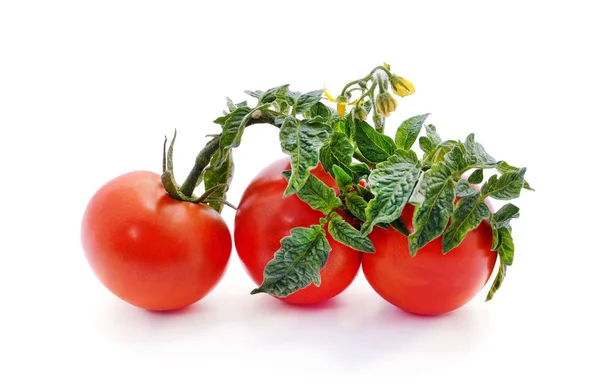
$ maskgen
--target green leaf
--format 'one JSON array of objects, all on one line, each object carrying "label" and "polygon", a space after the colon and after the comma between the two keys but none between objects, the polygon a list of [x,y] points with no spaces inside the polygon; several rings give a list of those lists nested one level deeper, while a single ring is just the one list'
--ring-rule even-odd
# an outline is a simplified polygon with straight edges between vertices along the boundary
[{"label": "green leaf", "polygon": [[346,206],[351,213],[360,220],[364,222],[366,219],[366,215],[365,211],[368,205],[364,198],[357,193],[353,192],[346,194],[345,198],[345,202]]},{"label": "green leaf", "polygon": [[511,203],[508,203],[503,206],[493,215],[494,219],[494,222],[498,228],[506,228],[510,227],[510,223],[511,219],[517,219],[520,215],[519,208]]},{"label": "green leaf", "polygon": [[454,191],[454,183],[452,179],[452,170],[443,164],[439,164],[434,166],[424,174],[423,179],[419,184],[419,188],[424,197],[422,204],[416,206],[413,216],[413,223],[414,231],[409,237],[409,251],[413,257],[416,255],[417,251],[442,234],[453,211],[454,200],[455,196]]},{"label": "green leaf", "polygon": [[419,147],[426,155],[432,152],[434,149],[436,147],[431,139],[425,136],[421,136],[419,139]]},{"label": "green leaf", "polygon": [[476,169],[470,174],[468,178],[468,182],[471,184],[480,184],[483,180],[484,178],[483,173],[483,169]]},{"label": "green leaf", "polygon": [[379,223],[389,223],[397,219],[408,200],[414,188],[419,176],[421,164],[414,152],[410,151],[398,150],[396,154],[389,157],[386,161],[379,163],[369,176],[369,181],[371,185],[371,190],[374,194],[375,198],[369,201],[366,211],[366,219],[361,230],[361,234],[365,236],[370,233],[375,225]]},{"label": "green leaf", "polygon": [[[315,176],[311,174],[309,174],[308,178],[301,189],[296,192],[297,196],[302,200],[308,204],[314,209],[323,212],[325,215],[342,205],[341,200],[336,195],[335,191]],[[292,171],[288,170],[281,174],[289,181]]]},{"label": "green leaf", "polygon": [[259,90],[251,91],[253,90],[245,90],[244,92],[254,98],[260,99],[260,98],[264,93],[263,91]]},{"label": "green leaf", "polygon": [[371,253],[375,251],[375,247],[369,238],[361,236],[360,232],[347,222],[338,214],[336,212],[330,216],[328,227],[329,232],[334,239],[339,242],[358,251]]},{"label": "green leaf", "polygon": [[[510,165],[504,161],[499,161],[497,164],[496,168],[500,174],[503,174],[510,171],[517,171],[520,169],[518,168]],[[523,186],[525,189],[533,191],[534,190],[527,181],[524,181],[524,186]]]},{"label": "green leaf", "polygon": [[279,98],[283,98],[288,90],[289,83],[284,85],[278,86],[270,89],[261,94],[258,98],[258,105],[267,103],[271,103]]},{"label": "green leaf", "polygon": [[382,162],[394,154],[396,147],[393,141],[389,136],[380,133],[373,129],[366,121],[358,121],[355,132],[355,136],[358,148],[365,158],[371,162],[376,163]]},{"label": "green leaf", "polygon": [[444,153],[444,160],[447,166],[455,173],[459,173],[463,171],[467,166],[466,158],[465,153],[461,147],[457,146],[452,146],[448,146],[448,151]]},{"label": "green leaf", "polygon": [[499,239],[499,243],[498,252],[500,259],[501,263],[508,266],[512,265],[514,258],[514,244],[510,229],[509,228],[503,227],[498,229]]},{"label": "green leaf", "polygon": [[519,208],[509,202],[503,206],[495,213],[492,216],[490,222],[492,226],[493,234],[492,250],[498,250],[500,244],[500,240],[499,228],[506,228],[510,230],[510,221],[519,217]]},{"label": "green leaf", "polygon": [[445,231],[442,237],[442,250],[444,254],[447,253],[459,245],[469,232],[479,226],[482,220],[490,217],[490,211],[478,191],[477,194],[461,198],[454,209],[449,226]]},{"label": "green leaf", "polygon": [[467,136],[464,145],[466,153],[466,159],[469,166],[473,168],[491,168],[496,167],[497,163],[495,159],[488,154],[485,150],[482,145],[474,140],[474,134],[472,133]]},{"label": "green leaf", "polygon": [[224,125],[229,118],[231,117],[231,113],[228,113],[224,115],[219,117],[213,121],[215,123],[220,125]]},{"label": "green leaf", "polygon": [[356,123],[351,115],[347,115],[344,120],[345,122],[345,127],[344,129],[346,134],[349,139],[349,140],[354,141],[356,138],[356,130],[357,126]]},{"label": "green leaf", "polygon": [[389,223],[390,226],[397,231],[404,235],[408,237],[410,234],[410,232],[408,228],[402,219],[403,218],[399,218]]},{"label": "green leaf", "polygon": [[485,197],[491,197],[500,200],[510,200],[519,197],[521,190],[524,185],[524,176],[527,168],[522,168],[517,171],[510,171],[503,174],[498,178],[495,174],[490,177],[486,183],[482,185],[481,192]]},{"label": "green leaf", "polygon": [[[234,164],[231,151],[227,152],[227,156],[222,164],[217,168],[217,163],[221,160],[219,155],[221,151],[218,151],[212,158],[210,164],[205,171],[204,178],[205,189],[209,189],[221,184],[226,184],[227,186],[220,189],[211,194],[211,199],[225,199],[227,190],[233,177],[234,171]],[[208,202],[210,206],[220,213],[223,208],[223,203],[217,200]]]},{"label": "green leaf", "polygon": [[276,251],[272,260],[267,263],[264,272],[264,278],[262,284],[250,293],[254,294],[264,292],[279,297],[285,297],[309,285],[314,282],[315,286],[320,286],[320,271],[324,266],[328,258],[331,248],[326,237],[325,231],[320,225],[314,225],[309,228],[295,228],[290,231],[291,235],[282,239],[280,248]]},{"label": "green leaf", "polygon": [[474,195],[478,194],[478,191],[471,186],[468,181],[465,180],[461,178],[456,183],[456,196],[461,197],[471,196]]},{"label": "green leaf", "polygon": [[331,121],[334,112],[333,109],[326,105],[321,102],[317,102],[316,104],[311,107],[310,108],[310,117],[320,117],[324,119],[326,123],[327,122]]},{"label": "green leaf", "polygon": [[437,132],[435,126],[431,124],[429,124],[425,126],[426,133],[428,138],[432,141],[433,145],[436,146],[442,143],[442,139],[441,138]]},{"label": "green leaf", "polygon": [[335,179],[338,186],[341,190],[346,191],[352,188],[352,177],[343,169],[337,165],[333,165],[332,171]]},{"label": "green leaf", "polygon": [[404,121],[398,128],[396,132],[395,139],[395,144],[398,149],[409,150],[412,146],[416,140],[419,134],[424,122],[431,113],[426,113],[426,114],[414,116]]},{"label": "green leaf", "polygon": [[240,107],[233,111],[225,122],[222,127],[222,134],[220,142],[220,148],[223,152],[229,149],[239,146],[246,123],[248,120],[247,116],[251,111],[251,109],[247,107]]},{"label": "green leaf", "polygon": [[280,134],[280,140],[282,151],[291,156],[292,173],[288,185],[283,196],[288,196],[297,192],[303,187],[310,174],[310,170],[316,167],[319,161],[319,151],[325,142],[333,132],[329,125],[313,120],[298,120],[292,116],[288,116],[281,125]]},{"label": "green leaf", "polygon": [[300,95],[296,102],[296,113],[303,113],[309,110],[321,100],[323,95],[323,90],[316,90]]},{"label": "green leaf", "polygon": [[320,160],[323,167],[327,172],[333,174],[333,166],[336,165],[343,169],[346,173],[350,174],[355,182],[368,175],[370,171],[367,165],[363,163],[352,163],[352,157],[354,153],[354,147],[352,143],[344,133],[334,132],[330,139],[326,141],[320,151]]},{"label": "green leaf", "polygon": [[507,266],[503,264],[500,264],[498,272],[488,294],[486,298],[486,302],[492,299],[497,291],[501,286],[503,282],[506,275]]}]

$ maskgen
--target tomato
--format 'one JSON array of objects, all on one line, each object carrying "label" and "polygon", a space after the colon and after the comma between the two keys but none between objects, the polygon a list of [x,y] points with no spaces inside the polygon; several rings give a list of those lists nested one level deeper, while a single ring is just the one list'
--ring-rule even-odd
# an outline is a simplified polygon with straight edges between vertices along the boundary
[{"label": "tomato", "polygon": [[157,173],[138,171],[122,175],[110,181],[98,190],[90,201],[83,216],[81,238],[84,253],[93,271],[102,284],[121,299],[141,308],[158,311],[171,310],[186,307],[206,296],[217,284],[225,272],[231,253],[232,245],[230,232],[220,215],[208,205],[177,201],[167,194]]},{"label": "tomato", "polygon": [[[497,253],[490,250],[492,243],[492,230],[488,221],[484,221],[474,230],[469,232],[461,244],[446,254],[442,254],[442,244],[440,236],[418,251],[414,258],[409,254],[407,237],[392,229],[386,230],[376,227],[370,237],[376,249],[376,253],[362,254],[362,269],[367,280],[377,293],[387,301],[408,312],[427,315],[439,314],[455,310],[470,301],[484,286],[493,272]],[[403,209],[402,218],[412,232],[412,218],[414,207],[409,204]]]},{"label": "tomato", "polygon": [[[288,185],[281,172],[290,168],[289,158],[276,161],[265,168],[253,179],[243,194],[235,217],[234,240],[237,252],[245,269],[253,281],[258,285],[262,284],[265,266],[271,260],[280,246],[280,240],[289,235],[292,228],[299,227],[307,227],[317,224],[324,215],[320,212],[313,209],[295,195],[283,198],[284,191]],[[327,300],[343,292],[351,283],[357,275],[360,265],[360,253],[335,241],[327,233],[327,238],[332,249],[325,266],[321,271],[321,284],[318,288],[314,283],[286,297],[281,298],[284,302],[299,304],[310,304]],[[328,185],[337,189],[334,179],[319,166],[311,172]]]}]

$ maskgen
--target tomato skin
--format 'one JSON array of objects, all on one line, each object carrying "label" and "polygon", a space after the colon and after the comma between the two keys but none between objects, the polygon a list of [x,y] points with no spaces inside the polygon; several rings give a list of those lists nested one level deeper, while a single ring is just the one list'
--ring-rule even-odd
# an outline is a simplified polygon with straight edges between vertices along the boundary
[{"label": "tomato skin", "polygon": [[174,199],[165,192],[158,174],[145,171],[135,171],[117,177],[107,183],[97,191],[88,204],[82,220],[81,239],[84,253],[93,271],[102,284],[114,294],[133,305],[149,310],[160,311],[179,309],[195,303],[209,293],[221,279],[226,269],[231,253],[232,245],[230,232],[220,215],[207,205],[182,202]]},{"label": "tomato skin", "polygon": [[[234,232],[234,240],[237,252],[245,269],[253,281],[258,285],[262,283],[264,269],[280,246],[280,240],[284,237],[290,235],[290,229],[297,227],[308,227],[319,223],[320,218],[325,217],[322,213],[313,209],[295,195],[283,198],[287,183],[281,172],[290,168],[289,159],[285,158],[274,162],[262,170],[252,181],[243,194],[236,213]],[[327,232],[327,238],[332,249],[325,266],[321,271],[321,285],[317,288],[314,283],[286,297],[278,298],[288,303],[301,304],[312,304],[327,300],[341,293],[352,283],[358,272],[360,265],[360,253],[337,242]],[[328,185],[337,189],[335,181],[320,165],[311,172]]]},{"label": "tomato skin", "polygon": [[[442,244],[440,236],[418,251],[414,258],[409,254],[407,237],[392,229],[386,230],[376,227],[370,237],[376,249],[375,253],[362,255],[362,270],[367,280],[377,293],[387,301],[408,312],[425,315],[433,315],[445,313],[457,309],[471,300],[484,286],[492,274],[496,260],[497,252],[490,250],[492,242],[492,230],[488,221],[483,221],[478,228],[470,232],[459,246],[446,254],[442,254]],[[403,210],[402,217],[411,232],[414,207],[408,204]]]}]

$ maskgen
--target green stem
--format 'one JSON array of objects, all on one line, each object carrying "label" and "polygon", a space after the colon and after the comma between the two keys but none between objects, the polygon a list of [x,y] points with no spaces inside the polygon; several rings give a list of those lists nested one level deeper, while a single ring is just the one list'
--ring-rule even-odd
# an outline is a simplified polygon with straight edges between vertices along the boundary
[{"label": "green stem", "polygon": [[195,164],[193,168],[180,188],[180,192],[187,197],[191,197],[195,189],[198,180],[210,162],[211,159],[218,149],[221,138],[221,134],[208,142],[204,148],[200,152],[197,156]]},{"label": "green stem", "polygon": [[[214,154],[218,151],[221,138],[220,134],[208,142],[204,148],[200,152],[197,156],[195,164],[180,188],[180,192],[187,197],[192,197],[194,191],[197,185],[199,179],[202,175],[205,169],[209,164]],[[277,113],[270,111],[262,111],[258,117],[250,119],[246,125],[246,127],[256,124],[270,124],[275,125],[275,120]]]}]

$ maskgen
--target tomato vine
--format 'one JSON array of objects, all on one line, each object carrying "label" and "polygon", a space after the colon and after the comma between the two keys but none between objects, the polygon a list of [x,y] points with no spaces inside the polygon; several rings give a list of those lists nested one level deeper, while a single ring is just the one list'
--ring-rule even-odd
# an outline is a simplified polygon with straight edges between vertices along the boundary
[{"label": "tomato vine", "polygon": [[[492,251],[498,252],[501,265],[486,299],[491,299],[499,288],[514,257],[514,242],[512,237],[511,220],[519,216],[519,208],[509,202],[493,213],[486,202],[488,198],[505,201],[519,197],[522,189],[533,190],[525,179],[525,170],[494,159],[470,133],[464,140],[443,140],[433,125],[425,123],[429,114],[416,115],[406,120],[396,129],[394,139],[385,133],[386,119],[399,106],[396,97],[406,97],[415,92],[413,83],[391,72],[388,64],[376,67],[364,77],[348,82],[336,98],[323,89],[304,93],[296,92],[284,84],[267,90],[245,91],[257,102],[252,106],[246,101],[235,103],[227,98],[227,111],[214,121],[223,128],[220,134],[214,135],[198,155],[194,167],[180,187],[174,180],[172,158],[174,137],[164,159],[163,184],[171,196],[179,200],[208,203],[220,212],[226,202],[226,192],[234,173],[232,150],[240,145],[245,129],[254,124],[270,124],[278,128],[281,150],[290,157],[291,170],[283,172],[288,184],[282,198],[294,195],[325,215],[319,224],[292,229],[289,236],[281,239],[281,246],[265,269],[263,283],[252,292],[285,297],[313,283],[318,286],[320,282],[320,271],[324,266],[331,248],[325,235],[327,230],[335,241],[362,252],[377,252],[368,236],[376,226],[389,230],[395,230],[408,237],[409,250],[412,256],[436,238],[441,238],[444,255],[459,246],[468,233],[478,227],[483,220],[489,221],[493,231]],[[319,164],[334,177],[340,192],[336,192],[310,172]],[[400,216],[407,203],[415,207],[411,233]],[[202,196],[194,196],[193,192],[203,180],[206,191]],[[343,218],[341,214],[348,214],[357,223],[356,227]],[[484,182],[484,170],[497,171]],[[422,152],[421,158],[413,148],[416,143]],[[335,103],[335,107],[327,106],[326,101]]]}]

